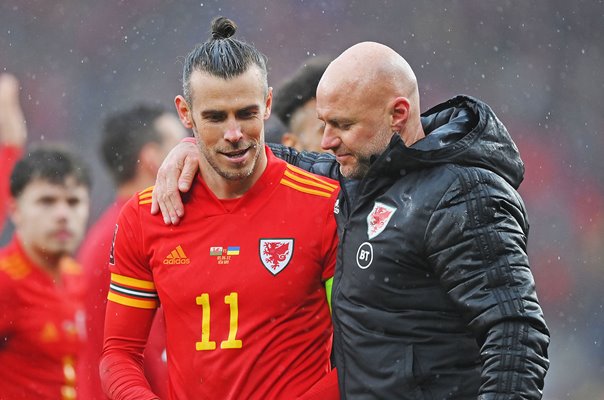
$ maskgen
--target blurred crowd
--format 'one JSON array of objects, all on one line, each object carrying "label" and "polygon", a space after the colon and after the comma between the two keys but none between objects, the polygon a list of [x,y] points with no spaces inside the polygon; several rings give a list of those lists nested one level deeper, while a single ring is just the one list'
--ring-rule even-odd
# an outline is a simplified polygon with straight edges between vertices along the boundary
[{"label": "blurred crowd", "polygon": [[[42,142],[65,142],[92,165],[91,226],[115,197],[115,190],[101,160],[101,134],[106,117],[142,102],[172,108],[173,97],[180,93],[181,60],[189,48],[207,37],[208,20],[222,14],[243,22],[240,34],[269,57],[269,82],[274,86],[277,106],[267,133],[272,140],[298,145],[294,133],[302,123],[299,117],[292,118],[292,110],[306,104],[306,96],[290,83],[300,65],[311,65],[334,56],[353,42],[373,40],[387,44],[402,54],[416,71],[422,92],[423,110],[456,94],[465,93],[486,100],[507,127],[521,152],[527,170],[520,189],[530,216],[529,254],[541,301],[552,335],[550,350],[551,367],[545,382],[545,400],[604,398],[604,302],[601,295],[604,284],[604,201],[603,158],[598,155],[603,146],[604,116],[599,110],[604,102],[603,49],[604,5],[603,1],[497,2],[465,1],[439,4],[385,0],[381,2],[317,1],[309,0],[261,1],[253,7],[241,0],[190,2],[163,1],[71,2],[61,0],[51,2],[7,0],[0,5],[0,73],[9,73],[19,78],[19,96],[28,131],[26,146]],[[8,224],[4,229],[0,244],[6,243],[13,228]],[[286,104],[290,92],[300,96],[298,104]]]}]

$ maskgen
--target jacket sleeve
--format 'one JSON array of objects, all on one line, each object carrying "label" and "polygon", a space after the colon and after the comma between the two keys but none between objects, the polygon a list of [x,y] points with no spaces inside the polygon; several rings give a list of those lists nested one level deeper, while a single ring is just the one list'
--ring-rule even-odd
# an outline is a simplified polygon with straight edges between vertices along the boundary
[{"label": "jacket sleeve", "polygon": [[339,165],[333,154],[327,153],[305,152],[307,151],[300,152],[292,148],[280,144],[268,143],[268,145],[275,156],[293,165],[315,174],[327,177],[336,180],[340,179]]},{"label": "jacket sleeve", "polygon": [[434,211],[427,226],[425,241],[429,261],[451,299],[457,306],[479,344],[482,363],[479,399],[486,400],[504,398],[541,399],[545,375],[549,365],[547,350],[549,343],[549,332],[536,294],[535,285],[529,266],[527,251],[528,224],[524,205],[517,192],[496,175],[485,170],[474,168],[451,167],[458,179],[447,189]]}]

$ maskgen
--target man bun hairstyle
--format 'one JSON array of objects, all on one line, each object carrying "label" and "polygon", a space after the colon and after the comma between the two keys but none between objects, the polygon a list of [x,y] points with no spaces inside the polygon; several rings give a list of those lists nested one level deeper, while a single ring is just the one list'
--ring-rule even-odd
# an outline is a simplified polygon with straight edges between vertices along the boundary
[{"label": "man bun hairstyle", "polygon": [[13,198],[18,198],[29,184],[35,180],[43,180],[54,184],[61,185],[65,183],[68,178],[74,178],[77,184],[85,186],[89,190],[91,186],[91,180],[88,168],[75,154],[57,145],[50,146],[45,145],[34,148],[21,158],[16,164],[11,174],[10,181],[10,193]]},{"label": "man bun hairstyle", "polygon": [[189,53],[185,59],[183,70],[183,94],[187,102],[191,105],[190,77],[194,70],[198,70],[223,79],[231,79],[245,73],[252,65],[256,65],[261,71],[267,93],[268,93],[267,72],[267,57],[253,46],[243,41],[234,38],[238,26],[230,19],[221,16],[214,19],[211,24],[211,36],[206,42],[199,44]]},{"label": "man bun hairstyle", "polygon": [[226,39],[234,35],[237,29],[237,25],[231,20],[225,17],[220,16],[214,19],[211,26],[212,32],[212,39],[217,40],[222,39]]}]

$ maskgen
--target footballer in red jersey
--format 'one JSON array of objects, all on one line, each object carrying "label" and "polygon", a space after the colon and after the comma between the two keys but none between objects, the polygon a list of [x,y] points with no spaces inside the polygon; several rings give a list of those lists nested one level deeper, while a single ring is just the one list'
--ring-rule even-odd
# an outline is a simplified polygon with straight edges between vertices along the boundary
[{"label": "footballer in red jersey", "polygon": [[15,235],[9,245],[0,251],[0,377],[0,399],[76,399],[76,361],[85,337],[85,319],[82,302],[84,293],[81,269],[69,256],[80,242],[85,230],[89,206],[89,179],[83,167],[67,153],[50,149],[33,150],[15,165],[11,178],[10,216],[15,226]]},{"label": "footballer in red jersey", "polygon": [[330,370],[331,324],[324,284],[332,277],[337,245],[333,207],[338,188],[333,182],[308,174],[273,157],[267,148],[269,163],[263,175],[245,195],[237,199],[219,200],[199,176],[186,202],[187,216],[178,227],[166,227],[161,218],[149,214],[149,189],[126,204],[118,221],[108,308],[112,312],[119,312],[129,323],[128,327],[108,327],[107,341],[119,342],[119,337],[130,333],[132,341],[144,339],[145,329],[138,330],[142,336],[136,338],[134,326],[139,319],[141,327],[146,327],[153,311],[161,301],[167,325],[167,351],[172,399],[290,399],[301,395]]},{"label": "footballer in red jersey", "polygon": [[162,218],[151,214],[152,188],[145,190],[126,204],[119,216],[110,264],[111,280],[107,307],[104,348],[100,369],[105,392],[113,399],[158,399],[149,388],[142,371],[142,353],[155,310],[161,302],[165,318],[170,399],[338,399],[339,395],[330,362],[332,328],[328,300],[337,250],[337,238],[333,207],[340,187],[333,181],[312,175],[275,158],[264,144],[264,122],[270,115],[272,92],[267,83],[265,57],[251,45],[231,38],[237,27],[225,17],[213,21],[213,38],[193,50],[185,62],[183,82],[185,95],[175,98],[176,107],[184,126],[192,129],[199,145],[201,170],[186,200],[187,217],[177,226],[166,226]]}]

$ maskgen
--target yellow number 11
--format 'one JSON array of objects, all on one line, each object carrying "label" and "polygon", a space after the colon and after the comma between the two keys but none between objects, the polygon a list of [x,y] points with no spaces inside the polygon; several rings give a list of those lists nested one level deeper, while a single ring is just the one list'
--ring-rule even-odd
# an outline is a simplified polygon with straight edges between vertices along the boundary
[{"label": "yellow number 11", "polygon": [[[230,306],[230,322],[228,338],[222,341],[220,347],[222,349],[233,349],[242,347],[242,341],[236,338],[238,327],[238,295],[235,291],[224,297],[224,303]],[[216,342],[210,340],[210,301],[208,293],[204,293],[200,296],[196,297],[196,304],[202,306],[202,330],[201,341],[195,343],[196,347],[196,350],[216,350]]]}]

